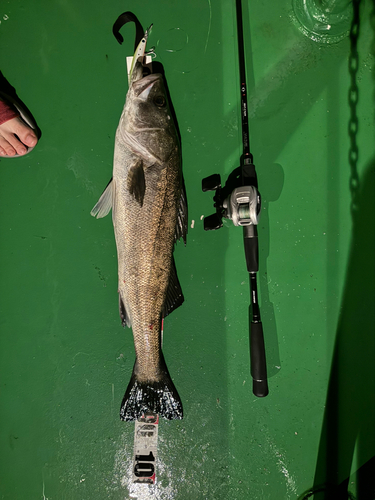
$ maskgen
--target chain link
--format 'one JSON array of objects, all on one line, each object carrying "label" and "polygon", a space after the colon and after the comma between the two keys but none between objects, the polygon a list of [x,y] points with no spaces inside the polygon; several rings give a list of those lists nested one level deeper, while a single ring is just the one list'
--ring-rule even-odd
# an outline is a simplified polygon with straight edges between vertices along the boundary
[{"label": "chain link", "polygon": [[351,194],[351,212],[354,213],[358,207],[358,195],[359,187],[358,162],[359,154],[357,142],[357,137],[359,125],[358,123],[357,108],[359,97],[359,92],[357,84],[357,73],[359,68],[358,39],[360,31],[360,14],[359,10],[361,0],[353,0],[353,19],[350,31],[350,51],[348,64],[351,81],[348,95],[350,111],[350,117],[348,125],[348,129],[350,141],[350,145],[348,157],[351,172],[350,177],[349,186]]}]

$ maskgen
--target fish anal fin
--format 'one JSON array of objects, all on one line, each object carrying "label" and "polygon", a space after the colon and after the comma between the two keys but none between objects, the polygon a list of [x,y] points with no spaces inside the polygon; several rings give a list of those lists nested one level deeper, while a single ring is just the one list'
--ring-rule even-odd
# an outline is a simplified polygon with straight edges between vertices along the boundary
[{"label": "fish anal fin", "polygon": [[128,173],[127,181],[127,185],[129,192],[140,205],[142,207],[146,188],[144,171],[143,168],[143,164],[142,160],[138,160],[130,169]]},{"label": "fish anal fin", "polygon": [[97,218],[103,218],[108,214],[111,209],[113,204],[114,188],[114,184],[113,179],[111,179],[98,201],[89,214]]},{"label": "fish anal fin", "polygon": [[174,258],[172,258],[171,274],[170,275],[166,298],[164,305],[163,312],[163,317],[165,317],[180,306],[184,302],[184,298],[180,283],[178,279]]}]

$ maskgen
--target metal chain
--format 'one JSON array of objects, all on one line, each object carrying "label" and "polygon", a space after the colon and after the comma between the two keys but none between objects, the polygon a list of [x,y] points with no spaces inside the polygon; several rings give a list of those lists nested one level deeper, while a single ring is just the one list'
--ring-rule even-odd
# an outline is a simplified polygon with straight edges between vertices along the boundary
[{"label": "metal chain", "polygon": [[357,84],[357,74],[359,67],[358,40],[360,29],[360,4],[361,0],[352,0],[353,4],[353,20],[351,25],[350,34],[349,72],[351,80],[348,97],[349,98],[350,114],[348,129],[350,140],[350,145],[348,158],[351,171],[349,184],[351,195],[351,210],[352,214],[357,210],[358,206],[359,176],[357,167],[359,154],[357,142],[358,126],[357,106],[359,98],[359,92]]}]

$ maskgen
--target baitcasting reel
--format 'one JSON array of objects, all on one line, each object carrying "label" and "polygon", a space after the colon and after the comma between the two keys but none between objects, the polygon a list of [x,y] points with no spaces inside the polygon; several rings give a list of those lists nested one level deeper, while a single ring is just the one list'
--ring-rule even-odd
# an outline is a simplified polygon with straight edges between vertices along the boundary
[{"label": "baitcasting reel", "polygon": [[216,230],[223,226],[222,217],[231,219],[235,226],[244,226],[257,225],[261,207],[261,197],[259,192],[255,186],[251,185],[244,185],[234,188],[228,196],[227,193],[228,189],[222,188],[221,183],[221,179],[219,174],[214,174],[202,180],[202,189],[204,192],[209,191],[215,191],[214,199],[214,206],[216,209],[216,213],[204,218],[204,230]]}]

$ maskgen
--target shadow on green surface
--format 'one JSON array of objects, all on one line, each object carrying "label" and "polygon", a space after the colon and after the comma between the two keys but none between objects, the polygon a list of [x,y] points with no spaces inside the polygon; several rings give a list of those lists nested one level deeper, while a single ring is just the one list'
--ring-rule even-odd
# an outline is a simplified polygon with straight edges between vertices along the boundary
[{"label": "shadow on green surface", "polygon": [[[351,171],[350,184],[352,195],[352,213],[353,219],[351,248],[343,297],[336,335],[336,340],[327,395],[326,407],[321,436],[313,489],[302,498],[308,498],[313,496],[314,500],[343,500],[354,498],[350,490],[354,488],[349,484],[354,459],[356,462],[355,480],[357,500],[375,500],[375,494],[375,403],[374,399],[375,389],[375,315],[374,311],[375,297],[375,206],[374,202],[375,184],[375,157],[370,161],[361,180],[361,189],[358,188],[358,175],[357,171],[358,149],[356,138],[358,127],[358,120],[356,107],[358,100],[358,88],[356,84],[356,74],[358,67],[357,41],[359,33],[359,0],[354,5],[354,15],[351,33],[351,52],[349,58],[349,70],[351,77],[351,86],[349,92],[349,104],[351,111],[349,126],[350,147],[349,160]],[[375,8],[372,13],[372,19],[375,14]]]},{"label": "shadow on green surface", "polygon": [[[375,404],[374,400],[375,388],[375,317],[374,313],[375,295],[375,271],[374,262],[375,240],[375,210],[374,203],[375,181],[375,159],[366,171],[362,183],[362,190],[359,195],[358,210],[353,219],[353,237],[341,313],[339,320],[327,397],[326,409],[323,424],[313,490],[314,500],[347,500],[350,474],[356,447],[356,457],[359,468],[356,473],[357,493],[357,500],[373,500],[375,496],[374,456],[375,448]],[[306,494],[301,498],[308,498],[312,495]]]},{"label": "shadow on green surface", "polygon": [[272,163],[268,168],[268,183],[262,189],[262,216],[260,220],[260,245],[259,266],[262,273],[262,279],[259,280],[259,285],[262,301],[261,315],[265,330],[265,341],[267,365],[267,373],[269,378],[277,374],[281,365],[274,305],[271,300],[268,283],[267,264],[270,253],[270,230],[269,209],[271,203],[277,201],[281,194],[284,183],[284,171],[282,166],[277,163]]}]

